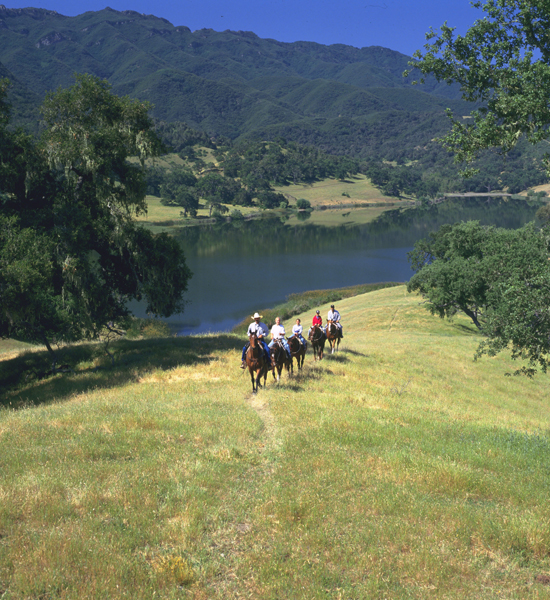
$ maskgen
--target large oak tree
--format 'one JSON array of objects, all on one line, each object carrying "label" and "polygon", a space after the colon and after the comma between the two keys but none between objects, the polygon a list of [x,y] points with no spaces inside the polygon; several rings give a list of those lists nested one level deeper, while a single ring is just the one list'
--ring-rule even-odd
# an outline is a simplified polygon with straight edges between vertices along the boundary
[{"label": "large oak tree", "polygon": [[[484,150],[495,147],[504,154],[510,151],[522,137],[534,144],[550,138],[550,5],[547,0],[489,0],[471,3],[485,14],[472,25],[464,36],[456,35],[455,29],[444,23],[439,32],[429,31],[424,51],[418,51],[410,65],[425,75],[432,74],[440,81],[459,84],[464,99],[478,104],[469,121],[451,116],[452,129],[442,140],[460,162],[470,163]],[[508,233],[480,228],[473,224],[441,229],[435,236],[418,244],[411,257],[416,273],[409,285],[409,291],[418,291],[427,299],[430,311],[444,316],[460,309],[470,316],[486,337],[480,346],[479,353],[495,354],[509,348],[514,358],[524,358],[528,363],[517,371],[532,374],[538,366],[545,372],[550,364],[550,274],[547,227],[541,231],[531,228]],[[547,153],[545,160],[546,171],[550,176],[550,157]]]},{"label": "large oak tree", "polygon": [[[483,149],[496,148],[505,153],[514,147],[523,135],[533,144],[550,137],[550,36],[550,6],[547,0],[488,0],[484,2],[472,2],[473,6],[486,13],[470,27],[465,35],[457,35],[454,28],[444,23],[438,32],[430,30],[426,37],[428,41],[423,51],[417,51],[410,65],[425,75],[432,74],[440,81],[459,84],[464,99],[478,104],[478,108],[472,112],[472,120],[452,117],[452,130],[443,139],[446,146],[456,153],[458,161],[472,162]],[[550,174],[550,161],[546,157],[546,169]]]},{"label": "large oak tree", "polygon": [[107,83],[89,75],[78,75],[74,86],[48,95],[43,106],[45,129],[38,144],[21,132],[12,132],[7,129],[9,107],[5,104],[6,80],[0,85],[0,336],[10,336],[45,344],[50,351],[52,342],[95,339],[102,330],[128,315],[128,302],[133,299],[144,300],[150,313],[166,317],[184,308],[183,294],[191,275],[180,246],[166,234],[154,235],[136,224],[134,217],[146,210],[145,199],[146,184],[143,164],[146,158],[157,155],[162,145],[153,131],[146,104],[113,95]]},{"label": "large oak tree", "polygon": [[485,337],[479,347],[477,355],[494,355],[509,348],[513,358],[527,361],[515,372],[532,375],[538,367],[547,372],[550,363],[550,270],[548,266],[550,241],[545,230],[539,230],[532,223],[516,231],[484,226],[474,221],[444,226],[427,238],[418,242],[408,257],[415,272],[408,285],[409,292],[419,292],[425,299],[427,309],[441,317],[451,317],[460,311],[466,314]]}]

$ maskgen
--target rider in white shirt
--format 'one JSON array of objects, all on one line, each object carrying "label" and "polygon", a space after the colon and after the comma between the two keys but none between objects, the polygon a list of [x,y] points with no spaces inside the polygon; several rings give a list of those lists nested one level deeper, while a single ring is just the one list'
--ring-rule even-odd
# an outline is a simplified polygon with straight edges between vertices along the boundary
[{"label": "rider in white shirt", "polygon": [[[249,336],[255,333],[259,341],[263,348],[267,358],[268,363],[271,367],[271,357],[269,348],[264,339],[269,333],[267,326],[261,320],[262,316],[256,312],[253,317],[254,321],[249,326],[247,334]],[[245,369],[245,357],[249,344],[249,342],[243,347],[241,368]]]},{"label": "rider in white shirt", "polygon": [[332,304],[329,311],[328,312],[327,317],[327,321],[331,321],[335,323],[339,329],[340,331],[340,337],[343,338],[343,331],[342,326],[340,322],[340,314],[335,308],[334,304]]},{"label": "rider in white shirt", "polygon": [[287,341],[285,337],[285,330],[284,326],[280,322],[280,317],[276,317],[276,321],[271,330],[271,334],[272,340],[269,345],[270,350],[277,341],[281,341],[287,353],[289,360],[291,357],[290,348]]},{"label": "rider in white shirt", "polygon": [[303,337],[303,326],[301,325],[301,321],[300,319],[296,319],[296,323],[293,327],[292,329],[292,333],[296,336],[302,345],[306,344],[305,340]]}]

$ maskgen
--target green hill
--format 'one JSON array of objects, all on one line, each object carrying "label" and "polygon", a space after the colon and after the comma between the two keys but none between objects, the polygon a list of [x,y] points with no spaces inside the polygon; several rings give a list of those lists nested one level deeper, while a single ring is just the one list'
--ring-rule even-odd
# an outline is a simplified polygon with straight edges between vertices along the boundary
[{"label": "green hill", "polygon": [[[462,113],[469,110],[459,99],[458,89],[442,86],[431,80],[419,91],[401,76],[409,58],[397,52],[379,47],[356,48],[339,44],[328,46],[306,42],[286,43],[260,38],[251,32],[202,30],[191,32],[188,27],[174,25],[163,19],[130,11],[105,10],[68,17],[43,9],[11,9],[1,6],[0,11],[0,62],[37,101],[49,90],[70,86],[74,72],[87,72],[108,80],[116,93],[154,102],[153,116],[166,121],[183,121],[210,134],[230,137],[274,135],[280,132],[297,141],[313,132],[324,146],[340,154],[350,135],[363,137],[366,129],[370,138],[380,144],[385,136],[377,135],[378,126],[384,125],[388,111],[395,111],[400,117],[402,131],[408,130],[412,113],[425,122],[438,115],[438,133],[447,126],[442,113],[448,105]],[[338,131],[338,119],[348,119],[350,132]],[[433,128],[427,127],[423,141],[429,141]],[[27,122],[33,121],[32,115],[27,115]]]},{"label": "green hill", "polygon": [[[277,384],[270,377],[266,389],[252,397],[250,379],[238,369],[243,337],[228,335],[122,341],[113,348],[118,360],[114,368],[96,345],[79,345],[64,355],[75,371],[52,379],[32,379],[32,367],[40,363],[40,353],[6,354],[0,363],[5,409],[0,412],[0,499],[0,588],[5,598],[309,598],[375,598],[410,599],[549,598],[550,556],[548,469],[550,454],[547,382],[543,376],[530,380],[503,376],[513,366],[505,356],[472,361],[479,338],[464,319],[450,323],[431,316],[401,285],[338,302],[346,334],[339,353],[315,364],[309,352],[304,371]],[[11,389],[5,379],[26,363],[27,379]]]}]

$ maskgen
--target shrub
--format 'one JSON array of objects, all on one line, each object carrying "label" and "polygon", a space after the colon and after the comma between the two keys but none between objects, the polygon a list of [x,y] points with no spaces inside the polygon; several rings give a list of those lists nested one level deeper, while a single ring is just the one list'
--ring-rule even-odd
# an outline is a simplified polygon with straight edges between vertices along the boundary
[{"label": "shrub", "polygon": [[306,210],[311,209],[311,202],[305,199],[299,199],[296,201],[296,205],[299,210]]}]

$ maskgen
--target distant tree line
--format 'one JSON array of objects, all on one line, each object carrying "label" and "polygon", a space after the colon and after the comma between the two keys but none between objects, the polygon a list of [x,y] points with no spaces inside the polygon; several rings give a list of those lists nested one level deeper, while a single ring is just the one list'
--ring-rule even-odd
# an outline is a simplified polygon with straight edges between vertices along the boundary
[{"label": "distant tree line", "polygon": [[225,139],[219,146],[210,139],[208,147],[213,149],[218,165],[213,172],[208,172],[208,165],[199,155],[202,151],[191,144],[195,139],[187,129],[181,128],[180,141],[187,140],[190,145],[180,147],[179,156],[187,161],[187,166],[174,167],[169,170],[154,164],[148,168],[147,177],[148,193],[159,196],[164,205],[182,207],[184,216],[196,216],[201,198],[205,203],[211,215],[228,212],[226,205],[251,206],[255,203],[261,208],[269,209],[289,206],[288,199],[282,194],[274,191],[273,185],[286,185],[292,183],[309,183],[329,177],[343,178],[358,173],[359,163],[347,157],[332,156],[315,148],[303,147],[293,143],[286,145],[282,142],[240,142],[234,146]]},{"label": "distant tree line", "polygon": [[[487,151],[480,156],[474,164],[475,170],[467,179],[461,174],[460,165],[454,164],[452,155],[436,141],[423,142],[424,133],[405,127],[405,133],[398,134],[392,119],[387,123],[375,122],[376,137],[385,134],[390,138],[383,147],[373,143],[367,132],[361,149],[351,142],[346,148],[331,145],[330,140],[336,143],[337,136],[311,140],[321,145],[315,147],[276,137],[273,141],[244,139],[233,142],[226,138],[214,138],[180,123],[156,123],[156,129],[167,147],[179,154],[196,174],[194,183],[189,174],[172,175],[160,168],[150,168],[148,174],[149,193],[161,196],[168,203],[182,206],[187,214],[194,215],[200,197],[204,197],[212,207],[226,203],[245,206],[252,205],[254,197],[261,206],[272,208],[286,201],[280,194],[276,199],[271,193],[274,185],[306,184],[330,177],[342,179],[360,172],[366,175],[387,196],[413,196],[420,199],[434,199],[446,193],[487,192],[499,190],[514,194],[547,181],[544,169],[544,148],[530,146],[523,140],[506,156]],[[199,175],[208,168],[204,148],[210,148],[218,164],[218,174],[224,178],[212,177],[197,187],[196,183],[206,175]],[[363,159],[337,154],[344,151],[361,155]],[[208,191],[208,197],[200,195],[202,184]],[[159,193],[164,183],[164,194]],[[344,119],[340,126],[345,128]]]},{"label": "distant tree line", "polygon": [[402,161],[394,163],[379,160],[362,163],[361,169],[370,179],[372,183],[387,195],[394,196],[410,195],[419,198],[433,198],[448,193],[455,193],[504,191],[515,194],[547,181],[543,160],[542,151],[523,143],[504,158],[493,152],[486,152],[474,163],[475,171],[468,177],[463,176],[458,165],[452,163],[447,152],[434,146],[429,152],[417,153],[417,160],[404,165]]},{"label": "distant tree line", "polygon": [[249,186],[257,187],[262,182],[278,185],[309,183],[322,179],[331,178],[343,179],[358,172],[359,166],[358,161],[347,156],[337,156],[329,154],[315,147],[309,146],[304,146],[284,140],[252,142],[248,140],[239,142],[229,149],[223,160],[224,175],[231,177],[238,177]]}]

